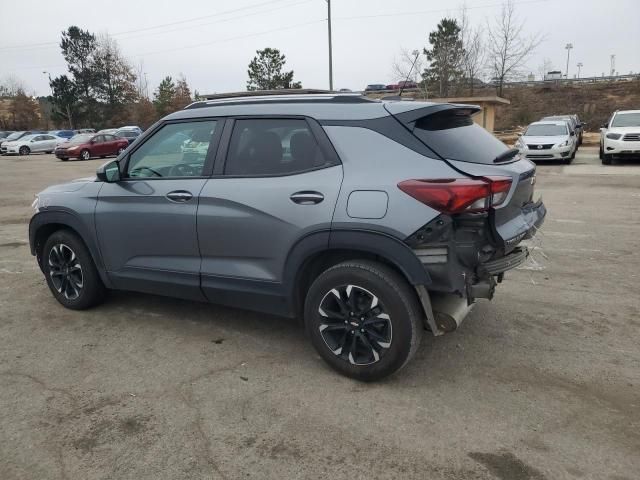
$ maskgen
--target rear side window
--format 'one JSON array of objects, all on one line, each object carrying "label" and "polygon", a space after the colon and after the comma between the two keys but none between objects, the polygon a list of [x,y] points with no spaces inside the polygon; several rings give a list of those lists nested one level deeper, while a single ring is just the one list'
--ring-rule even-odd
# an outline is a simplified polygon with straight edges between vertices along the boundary
[{"label": "rear side window", "polygon": [[415,123],[413,134],[439,155],[446,159],[457,160],[474,163],[492,164],[496,157],[507,150],[507,146],[482,127],[474,123],[467,110],[446,110],[420,118]]},{"label": "rear side window", "polygon": [[330,161],[326,159],[307,122],[303,119],[242,119],[235,122],[229,146],[225,168],[225,175],[261,176],[266,175],[287,175],[325,167],[333,165]]}]

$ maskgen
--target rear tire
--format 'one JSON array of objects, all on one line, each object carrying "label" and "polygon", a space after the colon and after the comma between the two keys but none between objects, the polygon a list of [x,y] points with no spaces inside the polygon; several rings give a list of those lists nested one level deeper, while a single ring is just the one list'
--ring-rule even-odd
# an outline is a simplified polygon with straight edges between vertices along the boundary
[{"label": "rear tire", "polygon": [[19,154],[22,156],[27,156],[30,154],[30,150],[29,147],[25,146],[21,146],[19,150]]},{"label": "rear tire", "polygon": [[67,308],[75,310],[81,310],[89,308],[102,302],[105,296],[106,290],[99,275],[89,251],[82,240],[74,233],[68,230],[58,230],[51,235],[45,243],[42,252],[42,265],[47,283],[53,295],[59,303]]},{"label": "rear tire", "polygon": [[85,149],[81,151],[80,156],[79,158],[82,160],[89,160],[91,157],[89,150]]},{"label": "rear tire", "polygon": [[401,369],[416,354],[423,332],[422,318],[423,314],[415,294],[405,279],[392,269],[380,263],[363,260],[354,260],[341,263],[328,269],[317,277],[307,292],[304,316],[306,328],[315,349],[332,368],[344,375],[362,381],[377,381]]}]

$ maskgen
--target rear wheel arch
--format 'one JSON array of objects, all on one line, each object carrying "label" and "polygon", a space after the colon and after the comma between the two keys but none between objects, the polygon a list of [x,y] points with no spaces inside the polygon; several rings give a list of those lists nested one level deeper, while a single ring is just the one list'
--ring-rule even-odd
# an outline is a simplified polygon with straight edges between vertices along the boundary
[{"label": "rear wheel arch", "polygon": [[307,236],[297,243],[290,253],[285,269],[283,281],[287,287],[293,313],[299,317],[302,313],[306,294],[313,281],[324,271],[343,262],[353,260],[364,260],[378,262],[389,267],[400,275],[410,285],[427,285],[431,283],[431,279],[419,260],[406,244],[386,234],[369,231],[347,231],[320,232]]}]

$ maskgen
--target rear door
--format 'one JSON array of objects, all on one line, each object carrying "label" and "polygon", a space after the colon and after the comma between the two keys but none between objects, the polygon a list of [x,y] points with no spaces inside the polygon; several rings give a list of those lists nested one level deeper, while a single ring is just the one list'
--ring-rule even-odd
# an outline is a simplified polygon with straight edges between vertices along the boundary
[{"label": "rear door", "polygon": [[[198,244],[196,216],[199,195],[211,171],[219,134],[220,121],[206,120],[171,122],[162,125],[124,158],[123,179],[116,183],[105,183],[100,190],[95,216],[99,245],[109,276],[116,288],[203,300],[200,285],[200,253]],[[195,151],[192,145],[199,145]]]},{"label": "rear door", "polygon": [[310,233],[329,230],[342,179],[342,166],[320,126],[314,121],[299,117],[279,118],[237,118],[228,122],[214,172],[214,177],[207,181],[201,193],[198,214],[198,236],[202,261],[202,288],[208,299],[215,302],[252,307],[245,300],[245,293],[263,293],[267,303],[270,295],[277,296],[282,285],[284,264],[294,244]]}]

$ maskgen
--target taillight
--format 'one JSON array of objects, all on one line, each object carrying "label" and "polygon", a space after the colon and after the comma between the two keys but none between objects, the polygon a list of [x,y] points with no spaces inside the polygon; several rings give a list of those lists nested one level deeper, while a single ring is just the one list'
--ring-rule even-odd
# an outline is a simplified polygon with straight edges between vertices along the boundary
[{"label": "taillight", "polygon": [[419,201],[443,213],[452,214],[466,212],[476,212],[485,211],[493,206],[498,206],[504,202],[511,187],[512,179],[508,177],[491,176],[476,179],[466,178],[457,178],[424,180],[407,180],[397,184],[401,190]]}]

